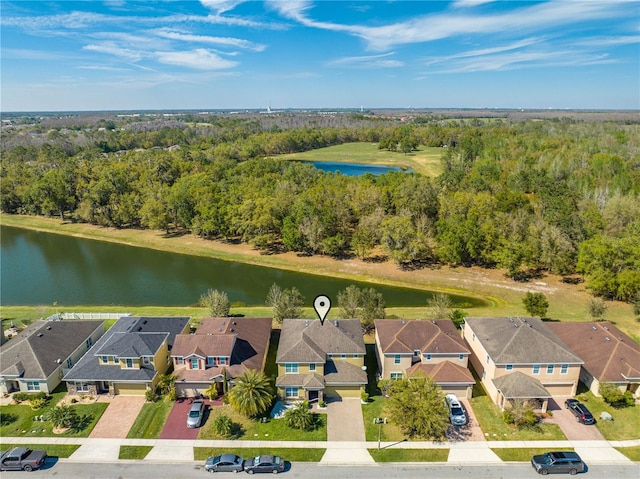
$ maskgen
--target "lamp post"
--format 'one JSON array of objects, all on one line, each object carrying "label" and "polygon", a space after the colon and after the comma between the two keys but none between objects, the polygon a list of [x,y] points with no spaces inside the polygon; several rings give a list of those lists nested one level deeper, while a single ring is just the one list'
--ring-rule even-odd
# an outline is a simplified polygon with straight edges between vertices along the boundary
[{"label": "lamp post", "polygon": [[373,419],[374,424],[378,424],[379,428],[378,429],[378,450],[382,449],[381,448],[381,427],[383,423],[386,424],[386,418],[382,418],[378,417]]}]

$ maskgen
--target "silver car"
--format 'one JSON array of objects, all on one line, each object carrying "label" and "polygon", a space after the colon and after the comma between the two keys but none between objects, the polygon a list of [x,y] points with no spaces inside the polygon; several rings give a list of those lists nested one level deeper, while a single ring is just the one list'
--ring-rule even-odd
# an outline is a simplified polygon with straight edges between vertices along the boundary
[{"label": "silver car", "polygon": [[243,457],[232,454],[223,454],[216,456],[212,456],[207,459],[205,465],[205,470],[209,472],[232,472],[236,473],[242,471],[244,461]]},{"label": "silver car", "polygon": [[195,400],[192,404],[187,416],[187,422],[186,424],[188,428],[196,428],[201,426],[204,414],[205,409],[205,405],[204,401],[200,400]]},{"label": "silver car", "polygon": [[446,394],[446,400],[449,411],[449,418],[452,425],[461,426],[467,424],[467,418],[464,409],[455,394]]}]

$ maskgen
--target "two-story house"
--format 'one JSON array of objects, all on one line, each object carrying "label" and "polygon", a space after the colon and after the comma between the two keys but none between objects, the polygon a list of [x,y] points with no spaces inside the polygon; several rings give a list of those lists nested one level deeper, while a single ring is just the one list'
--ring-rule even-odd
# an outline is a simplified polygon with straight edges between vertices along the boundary
[{"label": "two-story house", "polygon": [[0,347],[0,393],[9,393],[17,391],[42,391],[50,394],[60,383],[64,373],[75,365],[100,338],[105,333],[104,323],[100,321],[79,321],[75,320],[55,321],[38,320],[33,322],[22,331]]},{"label": "two-story house", "polygon": [[475,381],[467,366],[470,351],[452,321],[448,319],[437,320],[375,320],[375,339],[380,379],[397,379],[410,376],[423,375],[431,378],[442,388],[444,393],[453,393],[460,397],[470,398]]},{"label": "two-story house", "polygon": [[178,334],[171,354],[176,378],[176,388],[179,395],[190,397],[203,394],[213,383],[217,383],[219,393],[223,392],[223,382],[232,380],[247,370],[252,369],[260,371],[264,370],[271,332],[272,318],[204,318],[194,334]]},{"label": "two-story house", "polygon": [[367,383],[367,376],[364,365],[365,348],[360,321],[356,319],[343,319],[332,321],[325,321],[298,319],[285,319],[283,323],[276,361],[278,368],[278,376],[276,382],[279,397],[284,400],[297,400],[322,401],[334,398],[358,397]]},{"label": "two-story house", "polygon": [[472,351],[470,361],[491,399],[503,409],[513,400],[528,400],[544,413],[547,408],[549,399],[554,396],[571,396],[575,395],[583,362],[557,335],[552,332],[540,318],[530,317],[470,317],[464,319],[463,336]]},{"label": "two-story house", "polygon": [[170,352],[173,346],[176,335],[188,331],[189,325],[189,317],[141,317],[127,316],[119,319],[103,336],[96,344],[91,353],[84,356],[64,377],[69,394],[97,394],[102,393],[130,395],[142,395],[149,389],[155,389],[160,374],[166,373],[171,363]]}]

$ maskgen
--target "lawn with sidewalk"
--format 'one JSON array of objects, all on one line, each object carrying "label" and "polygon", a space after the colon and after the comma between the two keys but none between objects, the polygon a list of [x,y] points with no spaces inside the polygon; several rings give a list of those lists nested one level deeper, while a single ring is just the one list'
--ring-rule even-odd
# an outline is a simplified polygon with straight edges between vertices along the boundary
[{"label": "lawn with sidewalk", "polygon": [[[640,408],[636,406],[618,408],[608,405],[602,398],[596,397],[592,392],[588,391],[578,395],[577,398],[585,404],[596,419],[596,426],[605,438],[604,439],[617,441],[621,440],[640,439]],[[613,421],[605,421],[599,418],[602,412],[608,412],[613,417]]]},{"label": "lawn with sidewalk", "polygon": [[[502,461],[509,462],[529,462],[534,455],[540,455],[549,452],[549,448],[490,448]],[[561,450],[566,451],[574,452],[574,448],[567,448],[563,447]]]},{"label": "lawn with sidewalk", "polygon": [[208,457],[226,453],[239,455],[246,459],[260,455],[276,455],[282,457],[285,461],[296,462],[319,462],[327,449],[319,448],[216,448],[194,447],[194,459],[197,461],[205,461]]},{"label": "lawn with sidewalk", "polygon": [[143,405],[141,410],[130,430],[127,435],[127,438],[154,439],[159,438],[168,416],[172,408],[174,403],[162,397],[153,402],[147,402]]},{"label": "lawn with sidewalk", "polygon": [[368,449],[368,451],[372,457],[376,462],[400,462],[404,463],[419,462],[447,462],[450,450],[448,448],[430,449],[398,449],[388,448],[386,449]]},{"label": "lawn with sidewalk", "polygon": [[131,446],[121,445],[119,452],[119,459],[123,460],[143,460],[153,448],[152,446]]},{"label": "lawn with sidewalk", "polygon": [[636,462],[640,462],[640,446],[634,446],[630,447],[620,447],[614,448],[618,451],[623,454],[627,457],[632,461]]},{"label": "lawn with sidewalk", "polygon": [[0,450],[9,450],[15,447],[25,447],[34,450],[44,450],[49,457],[68,458],[80,447],[80,445],[64,444],[31,444],[27,443],[13,444],[0,443]]}]

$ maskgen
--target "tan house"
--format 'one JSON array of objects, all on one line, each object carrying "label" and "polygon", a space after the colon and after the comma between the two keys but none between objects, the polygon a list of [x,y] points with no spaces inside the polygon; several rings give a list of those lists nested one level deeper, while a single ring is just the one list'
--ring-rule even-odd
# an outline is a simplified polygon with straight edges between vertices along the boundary
[{"label": "tan house", "polygon": [[475,381],[467,366],[469,357],[471,352],[451,320],[375,320],[375,338],[377,359],[381,379],[397,379],[409,376],[422,375],[430,377],[442,388],[444,393],[453,393],[460,397],[470,398]]},{"label": "tan house", "polygon": [[64,374],[74,366],[100,338],[105,333],[104,323],[100,321],[51,321],[39,320],[32,323],[0,347],[0,393],[42,391],[50,394],[60,383]]},{"label": "tan house", "polygon": [[572,351],[584,361],[579,379],[596,395],[599,396],[599,386],[601,382],[615,383],[622,391],[631,391],[636,398],[640,397],[640,345],[623,333],[615,326],[608,322],[560,322],[556,323],[547,323],[548,327],[570,347]]},{"label": "tan house", "polygon": [[283,323],[276,361],[278,368],[278,375],[276,382],[279,397],[284,400],[297,400],[322,401],[334,398],[358,397],[367,383],[367,376],[364,365],[365,348],[360,321],[356,319],[345,319],[321,322],[317,320],[293,319],[285,319]]},{"label": "tan house", "polygon": [[554,396],[571,396],[575,395],[583,362],[569,347],[538,318],[526,317],[491,317],[487,318],[471,317],[464,320],[463,335],[472,352],[470,359],[472,365],[492,400],[503,409],[513,400],[527,400],[533,402],[540,411],[546,412],[549,399]]},{"label": "tan house", "polygon": [[70,394],[97,394],[101,393],[129,395],[143,395],[149,389],[155,389],[160,374],[166,373],[171,363],[170,352],[177,334],[186,332],[189,328],[189,317],[141,317],[127,316],[119,319],[100,339],[89,354],[85,355],[64,377]]},{"label": "tan house", "polygon": [[218,383],[218,392],[223,393],[223,383],[231,380],[250,369],[263,371],[269,346],[272,318],[204,318],[194,334],[178,334],[171,354],[174,368],[174,373],[177,377],[176,388],[179,395],[189,397],[203,394],[214,383]]}]

